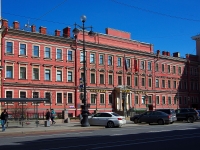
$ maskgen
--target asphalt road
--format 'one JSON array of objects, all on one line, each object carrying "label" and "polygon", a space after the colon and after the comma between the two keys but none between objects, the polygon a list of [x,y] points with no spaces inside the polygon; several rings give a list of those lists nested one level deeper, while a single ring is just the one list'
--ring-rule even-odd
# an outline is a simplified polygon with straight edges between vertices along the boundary
[{"label": "asphalt road", "polygon": [[175,123],[171,125],[150,125],[146,124],[132,125],[126,126],[121,128],[103,129],[87,131],[52,134],[45,134],[25,136],[17,136],[0,138],[0,149],[4,150],[8,149],[21,150],[25,149],[26,150],[62,150],[93,150],[98,149],[107,150],[114,149],[112,150],[124,149],[131,150],[136,148],[142,150],[151,150],[162,149],[160,150],[177,149],[185,150],[192,149],[199,149],[200,143],[200,122],[193,123]]}]

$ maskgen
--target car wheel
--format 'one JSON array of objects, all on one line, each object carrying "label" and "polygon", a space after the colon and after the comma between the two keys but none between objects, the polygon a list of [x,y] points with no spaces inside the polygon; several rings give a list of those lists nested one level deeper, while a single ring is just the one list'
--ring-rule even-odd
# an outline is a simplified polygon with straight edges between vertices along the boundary
[{"label": "car wheel", "polygon": [[148,124],[151,125],[151,123]]},{"label": "car wheel", "polygon": [[194,122],[194,118],[192,117],[188,117],[187,120],[188,123],[193,123]]},{"label": "car wheel", "polygon": [[138,122],[138,118],[135,118],[134,121],[135,124],[139,123]]},{"label": "car wheel", "polygon": [[173,124],[175,122],[170,122],[170,124]]},{"label": "car wheel", "polygon": [[111,121],[110,120],[107,124],[108,129],[109,128],[113,128],[114,127],[114,123]]},{"label": "car wheel", "polygon": [[164,125],[164,121],[161,119],[159,119],[158,122],[159,125]]}]

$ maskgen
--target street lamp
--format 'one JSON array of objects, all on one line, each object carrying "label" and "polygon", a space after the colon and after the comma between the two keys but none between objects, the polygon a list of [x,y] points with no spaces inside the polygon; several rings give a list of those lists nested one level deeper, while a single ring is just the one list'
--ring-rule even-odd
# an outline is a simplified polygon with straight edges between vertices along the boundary
[{"label": "street lamp", "polygon": [[188,105],[190,109],[190,97],[188,97]]},{"label": "street lamp", "polygon": [[146,110],[148,110],[148,98],[147,100],[148,96],[149,95],[145,95],[146,105]]},{"label": "street lamp", "polygon": [[89,37],[90,36],[94,36],[95,34],[92,30],[92,28],[93,27],[87,27],[86,28],[84,24],[86,20],[86,16],[84,15],[81,16],[82,26],[79,25],[75,23],[75,28],[73,30],[74,35],[78,35],[80,31],[78,28],[80,28],[83,32],[83,71],[84,69],[83,79],[84,85],[83,83],[84,88],[83,86],[84,90],[84,95],[83,102],[84,102],[82,114],[83,120],[83,122],[81,126],[83,127],[87,127],[91,125],[89,123],[88,120],[88,112],[86,100],[86,81],[85,83],[86,79],[86,60],[85,55],[86,57],[85,52],[85,30],[88,28],[90,28],[91,30],[92,31],[88,32]]},{"label": "street lamp", "polygon": [[96,93],[95,96],[96,103],[96,107],[95,114],[98,112],[97,107],[97,98],[98,94],[97,96],[98,93]]}]

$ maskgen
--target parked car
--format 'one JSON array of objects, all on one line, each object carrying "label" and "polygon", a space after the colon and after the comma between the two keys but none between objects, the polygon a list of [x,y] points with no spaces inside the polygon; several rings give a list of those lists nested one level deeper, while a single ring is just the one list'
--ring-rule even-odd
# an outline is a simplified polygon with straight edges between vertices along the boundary
[{"label": "parked car", "polygon": [[158,123],[160,125],[169,124],[173,122],[172,115],[170,115],[161,111],[148,111],[140,115],[135,115],[135,116],[130,118],[131,121],[134,121],[134,123],[138,123],[145,122],[150,124],[153,123]]},{"label": "parked car", "polygon": [[196,110],[198,113],[198,117],[199,115],[198,119],[200,119],[200,110]]},{"label": "parked car", "polygon": [[89,124],[92,126],[92,125],[96,125],[103,126],[110,128],[115,127],[121,127],[121,126],[126,124],[126,120],[124,116],[120,116],[119,114],[112,112],[101,112],[103,113],[98,113],[94,115],[88,117]]},{"label": "parked car", "polygon": [[166,113],[172,116],[172,122],[173,120],[172,124],[173,123],[176,121],[177,121],[176,113],[174,109],[158,109],[155,111],[161,111]]},{"label": "parked car", "polygon": [[175,110],[177,119],[179,121],[181,121],[186,120],[187,122],[192,123],[198,119],[199,117],[199,113],[198,115],[197,111],[192,108],[182,108]]}]

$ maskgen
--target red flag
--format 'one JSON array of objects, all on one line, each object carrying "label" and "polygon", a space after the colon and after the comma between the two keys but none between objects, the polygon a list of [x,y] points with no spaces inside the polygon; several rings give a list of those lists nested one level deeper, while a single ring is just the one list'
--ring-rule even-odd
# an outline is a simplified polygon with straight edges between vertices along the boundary
[{"label": "red flag", "polygon": [[137,58],[136,60],[135,58],[134,63],[134,67],[136,73],[138,70]]}]

